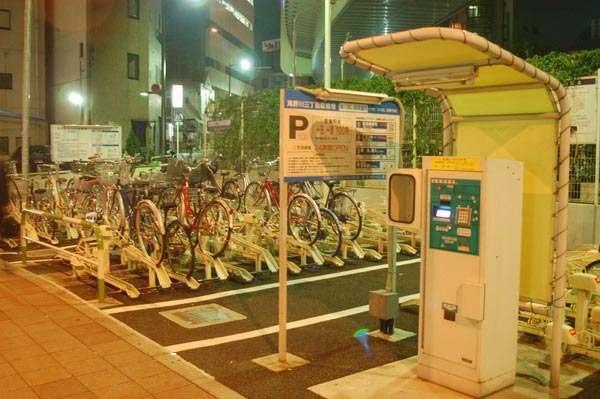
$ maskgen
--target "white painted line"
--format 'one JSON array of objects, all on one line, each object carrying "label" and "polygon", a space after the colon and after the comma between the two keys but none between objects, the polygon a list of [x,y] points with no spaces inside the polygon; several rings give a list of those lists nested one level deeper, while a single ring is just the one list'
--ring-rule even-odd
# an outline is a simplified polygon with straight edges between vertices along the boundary
[{"label": "white painted line", "polygon": [[[259,329],[220,337],[177,344],[165,347],[169,351],[175,353],[195,349],[209,347],[272,334],[279,332],[279,325],[274,325],[269,327]],[[289,330],[316,324],[358,314],[368,312],[369,306],[367,305],[356,307],[336,312],[299,320],[287,323],[287,329]],[[399,298],[399,303],[420,298],[418,293],[405,296]]]},{"label": "white painted line", "polygon": [[[155,309],[196,303],[242,294],[277,288],[280,284],[276,282],[257,286],[215,293],[202,296],[144,304],[138,305],[134,305],[105,309],[104,312],[108,314],[114,314],[142,310]],[[357,269],[298,279],[288,281],[288,286],[336,278],[379,270],[387,268],[387,264],[380,264]],[[397,262],[399,266],[417,263],[421,262],[420,258]]]}]

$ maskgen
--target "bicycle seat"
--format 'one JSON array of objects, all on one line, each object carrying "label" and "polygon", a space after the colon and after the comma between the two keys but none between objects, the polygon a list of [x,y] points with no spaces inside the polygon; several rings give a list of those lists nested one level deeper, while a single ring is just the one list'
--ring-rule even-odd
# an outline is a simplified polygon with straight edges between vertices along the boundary
[{"label": "bicycle seat", "polygon": [[95,176],[85,175],[81,175],[79,179],[82,180],[87,181],[91,181],[96,179],[96,177]]},{"label": "bicycle seat", "polygon": [[266,173],[264,172],[258,172],[258,175],[261,177],[266,177]]},{"label": "bicycle seat", "polygon": [[339,184],[339,182],[335,180],[326,180],[325,183],[330,189],[334,187]]},{"label": "bicycle seat", "polygon": [[63,177],[59,177],[58,179],[57,177],[57,182],[60,184],[66,183],[69,180]]},{"label": "bicycle seat", "polygon": [[230,171],[226,171],[222,170],[218,172],[218,174],[225,177],[226,176],[230,175],[231,172]]},{"label": "bicycle seat", "polygon": [[47,192],[47,189],[43,188],[37,188],[39,189],[34,189],[34,193],[37,194],[43,194]]}]

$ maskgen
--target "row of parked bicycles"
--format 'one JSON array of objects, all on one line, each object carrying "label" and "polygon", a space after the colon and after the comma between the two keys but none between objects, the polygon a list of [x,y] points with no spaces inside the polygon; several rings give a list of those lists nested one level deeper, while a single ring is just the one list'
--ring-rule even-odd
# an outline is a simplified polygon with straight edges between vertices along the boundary
[{"label": "row of parked bicycles", "polygon": [[[126,156],[119,160],[104,160],[97,157],[70,163],[67,172],[49,164],[39,165],[37,177],[26,180],[14,173],[8,181],[9,202],[15,217],[20,218],[24,208],[42,211],[28,217],[29,222],[44,240],[56,243],[64,240],[93,238],[93,232],[87,223],[78,226],[60,223],[60,217],[66,216],[108,226],[115,241],[134,246],[156,265],[165,265],[171,272],[191,278],[199,266],[206,266],[207,262],[230,257],[235,250],[242,258],[251,253],[267,262],[275,260],[259,248],[268,247],[264,240],[278,240],[280,199],[278,178],[274,178],[279,161],[252,160],[247,172],[234,172],[220,169],[221,155],[212,160],[190,161],[158,157],[153,165],[140,165],[139,158]],[[319,182],[301,181],[290,185],[287,198],[288,240],[302,254],[302,250],[313,251],[331,259],[339,255],[345,242],[352,242],[360,236],[363,225],[363,211],[351,190],[342,189],[336,181]]]}]

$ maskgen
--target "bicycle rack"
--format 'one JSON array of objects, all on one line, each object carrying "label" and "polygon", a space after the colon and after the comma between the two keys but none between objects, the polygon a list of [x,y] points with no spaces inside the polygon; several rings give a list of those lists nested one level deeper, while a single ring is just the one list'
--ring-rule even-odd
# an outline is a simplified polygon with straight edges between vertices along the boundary
[{"label": "bicycle rack", "polygon": [[263,262],[269,270],[274,273],[278,271],[279,267],[273,255],[265,248],[245,238],[238,234],[233,234],[229,246],[228,251],[234,252],[237,256],[241,256],[247,259],[253,260],[255,263],[255,272],[261,273]]},{"label": "bicycle rack", "polygon": [[142,264],[147,268],[148,272],[149,287],[155,287],[157,278],[160,287],[165,289],[170,288],[172,284],[169,271],[162,265],[157,265],[153,260],[137,247],[128,239],[121,239],[119,240],[115,240],[114,244],[120,248],[122,263],[127,264],[129,269],[136,269],[137,263]]},{"label": "bicycle rack", "polygon": [[[130,298],[137,298],[140,294],[139,290],[131,284],[113,275],[110,271],[110,250],[112,243],[112,235],[107,226],[94,224],[83,220],[49,214],[41,211],[24,208],[21,213],[21,231],[20,235],[23,265],[27,262],[27,243],[32,242],[54,251],[58,257],[69,261],[75,275],[80,276],[85,273],[95,277],[98,282],[98,298],[101,303],[105,300],[105,283],[125,292]],[[78,224],[94,230],[95,238],[82,238],[74,249],[80,253],[72,252],[64,248],[41,241],[37,231],[28,221],[28,215],[33,215],[50,218],[59,223]],[[94,240],[94,246],[89,242]]]},{"label": "bicycle rack", "polygon": [[[273,249],[277,248],[278,231],[274,231],[265,227],[258,229],[257,214],[251,214],[247,213],[240,215],[239,219],[241,227],[239,231],[232,236],[232,248],[238,256],[242,256],[255,261],[255,272],[261,272],[263,261],[271,272],[277,272],[279,269],[278,261],[269,248]],[[288,260],[286,264],[288,271],[294,274],[300,274],[301,268],[293,262]],[[244,233],[242,237],[242,230]]]}]

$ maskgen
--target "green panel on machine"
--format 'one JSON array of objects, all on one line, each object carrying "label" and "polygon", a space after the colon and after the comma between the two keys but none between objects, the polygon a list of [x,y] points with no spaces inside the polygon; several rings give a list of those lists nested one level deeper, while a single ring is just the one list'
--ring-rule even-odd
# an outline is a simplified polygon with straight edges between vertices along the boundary
[{"label": "green panel on machine", "polygon": [[480,214],[481,184],[480,180],[473,180],[438,178],[431,178],[430,183],[430,196],[431,200],[430,219],[430,248],[475,255],[479,255],[479,234]]}]

